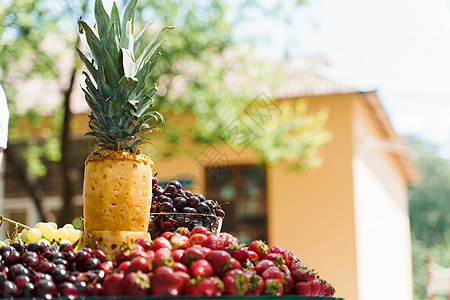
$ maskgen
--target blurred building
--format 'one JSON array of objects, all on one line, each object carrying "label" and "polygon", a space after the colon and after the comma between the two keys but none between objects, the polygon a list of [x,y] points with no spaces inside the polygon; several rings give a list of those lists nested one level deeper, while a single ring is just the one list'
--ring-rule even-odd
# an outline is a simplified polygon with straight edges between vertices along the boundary
[{"label": "blurred building", "polygon": [[[418,180],[417,171],[409,156],[404,142],[395,132],[374,90],[348,83],[332,74],[325,61],[317,60],[306,60],[290,64],[284,70],[283,84],[276,89],[259,95],[275,111],[279,103],[287,102],[293,105],[299,101],[306,101],[311,112],[326,108],[330,114],[327,127],[334,135],[334,140],[323,148],[323,164],[317,169],[301,173],[288,171],[285,164],[270,166],[260,164],[256,156],[250,151],[225,144],[209,145],[200,151],[196,157],[182,157],[156,162],[155,171],[161,181],[177,178],[190,190],[204,192],[208,197],[228,204],[223,206],[227,214],[222,230],[238,235],[244,242],[261,237],[270,244],[290,249],[304,261],[314,267],[322,277],[332,282],[337,289],[336,295],[351,300],[399,299],[409,300],[413,298],[410,236],[407,185]],[[6,173],[5,202],[1,213],[30,224],[36,223],[36,212],[15,168],[7,160]],[[76,204],[81,215],[83,163],[89,151],[89,142],[82,137],[87,125],[86,106],[80,102],[79,106],[73,108],[80,131],[73,142],[73,178],[80,194],[76,197]],[[58,209],[60,184],[55,163],[48,162],[49,172],[39,182],[46,201],[45,208],[50,214]]]}]

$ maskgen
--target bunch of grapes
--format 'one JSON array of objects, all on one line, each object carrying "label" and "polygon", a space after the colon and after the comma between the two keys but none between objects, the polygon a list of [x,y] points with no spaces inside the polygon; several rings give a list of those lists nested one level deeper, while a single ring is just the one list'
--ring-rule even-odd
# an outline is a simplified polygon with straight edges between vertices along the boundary
[{"label": "bunch of grapes", "polygon": [[188,190],[183,190],[180,182],[176,180],[172,180],[166,183],[164,187],[160,186],[157,178],[153,176],[152,185],[152,204],[151,208],[152,218],[149,230],[154,237],[159,236],[164,232],[173,231],[180,227],[186,227],[191,229],[195,226],[201,225],[211,229],[218,226],[217,217],[223,219],[226,214],[217,201],[206,199],[204,195],[200,193],[195,194]]},{"label": "bunch of grapes", "polygon": [[39,297],[47,299],[57,296],[67,297],[72,299],[78,296],[101,295],[103,291],[102,283],[106,273],[113,268],[113,262],[106,261],[105,254],[100,250],[92,250],[86,247],[74,253],[71,243],[50,245],[42,241],[31,242],[27,245],[18,241],[0,248],[0,298],[25,297]]}]

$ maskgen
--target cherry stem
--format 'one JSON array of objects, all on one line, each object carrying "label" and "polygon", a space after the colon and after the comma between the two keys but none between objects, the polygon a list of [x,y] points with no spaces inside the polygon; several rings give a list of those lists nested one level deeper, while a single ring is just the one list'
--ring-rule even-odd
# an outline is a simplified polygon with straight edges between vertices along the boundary
[{"label": "cherry stem", "polygon": [[16,226],[17,227],[18,227],[24,228],[28,230],[32,229],[30,227],[23,224],[10,219],[2,216],[0,216],[0,225],[5,221]]}]

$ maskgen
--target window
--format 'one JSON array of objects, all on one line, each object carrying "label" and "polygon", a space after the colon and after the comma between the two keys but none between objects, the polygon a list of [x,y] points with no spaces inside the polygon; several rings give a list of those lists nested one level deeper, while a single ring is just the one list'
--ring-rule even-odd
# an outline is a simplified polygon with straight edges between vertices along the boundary
[{"label": "window", "polygon": [[222,227],[222,231],[231,233],[239,238],[244,244],[249,244],[252,240],[259,239],[267,241],[267,216],[266,193],[266,174],[264,165],[238,165],[226,167],[209,167],[205,169],[206,184],[205,193],[208,198],[218,201],[220,203],[226,214]]}]

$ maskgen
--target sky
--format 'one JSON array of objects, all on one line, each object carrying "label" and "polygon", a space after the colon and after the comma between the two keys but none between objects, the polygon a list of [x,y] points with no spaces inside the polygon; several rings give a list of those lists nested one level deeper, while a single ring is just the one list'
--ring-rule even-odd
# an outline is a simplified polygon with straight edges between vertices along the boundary
[{"label": "sky", "polygon": [[[331,68],[343,76],[355,82],[362,82],[377,89],[379,97],[397,133],[401,135],[414,134],[441,148],[442,155],[450,156],[450,0],[308,0],[307,4],[296,8],[287,1],[283,5],[278,18],[268,18],[255,12],[250,11],[236,34],[240,38],[244,39],[250,36],[256,36],[261,40],[259,51],[260,55],[280,58],[284,56],[287,48],[290,57],[299,57],[323,55],[327,56]],[[267,9],[273,6],[273,1],[261,1]],[[289,25],[279,19],[290,19]]]}]

